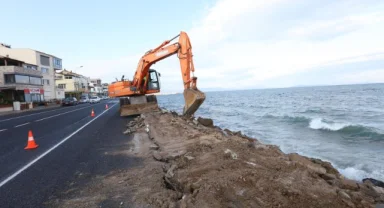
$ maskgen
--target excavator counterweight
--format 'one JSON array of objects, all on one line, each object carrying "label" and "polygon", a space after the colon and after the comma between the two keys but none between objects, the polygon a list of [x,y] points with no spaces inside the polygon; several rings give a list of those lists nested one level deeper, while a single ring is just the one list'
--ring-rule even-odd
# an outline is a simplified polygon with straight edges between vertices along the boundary
[{"label": "excavator counterweight", "polygon": [[[152,111],[159,109],[156,96],[154,94],[160,92],[160,75],[156,70],[149,68],[155,63],[176,54],[180,62],[182,79],[184,84],[184,93],[185,105],[183,111],[183,115],[190,116],[194,114],[205,100],[205,94],[196,87],[197,78],[193,76],[194,66],[192,56],[192,48],[189,37],[185,32],[181,31],[180,34],[169,40],[164,41],[163,43],[154,49],[148,51],[142,56],[139,62],[132,81],[124,80],[124,75],[120,81],[116,81],[109,85],[108,92],[110,97],[120,98],[120,115],[125,116],[134,115]],[[176,43],[170,44],[170,42],[179,37],[179,41]]]}]

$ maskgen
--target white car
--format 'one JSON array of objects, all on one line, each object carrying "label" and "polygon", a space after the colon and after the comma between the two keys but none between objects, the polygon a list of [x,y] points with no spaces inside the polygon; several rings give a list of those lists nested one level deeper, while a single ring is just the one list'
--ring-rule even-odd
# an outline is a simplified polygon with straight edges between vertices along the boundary
[{"label": "white car", "polygon": [[91,105],[93,103],[98,103],[102,100],[97,96],[92,96],[94,97],[91,97],[89,101]]}]

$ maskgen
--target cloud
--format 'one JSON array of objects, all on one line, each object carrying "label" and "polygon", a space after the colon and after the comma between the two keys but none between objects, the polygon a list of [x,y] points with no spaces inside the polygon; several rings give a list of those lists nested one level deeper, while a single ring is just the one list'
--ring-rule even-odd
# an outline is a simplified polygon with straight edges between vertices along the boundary
[{"label": "cloud", "polygon": [[345,83],[343,82],[351,83],[349,82],[358,83],[380,83],[384,82],[384,69],[378,69],[376,70],[371,70],[367,71],[359,72],[348,74],[346,74],[340,78],[339,82],[343,84]]},{"label": "cloud", "polygon": [[[198,88],[218,88],[239,89],[243,88],[281,86],[281,83],[293,84],[307,78],[317,82],[316,76],[302,77],[298,79],[277,83],[273,80],[285,80],[296,75],[318,70],[323,66],[334,66],[332,71],[337,71],[342,65],[373,60],[384,60],[384,46],[384,1],[336,1],[330,0],[318,1],[296,0],[272,0],[268,1],[256,0],[219,0],[204,10],[203,15],[190,29],[186,30],[190,37],[193,48],[195,66],[196,70],[195,74],[198,78]],[[177,57],[173,56],[158,63],[152,67],[161,71],[163,91],[182,91],[181,74]],[[97,62],[92,69],[87,69],[91,72],[97,71],[102,76],[111,80],[111,72],[115,76],[134,70],[141,55],[136,55],[115,60],[109,60]],[[340,82],[347,82],[358,81],[357,76],[364,76],[365,82],[375,82],[379,80],[370,72],[361,72],[351,75],[345,71]],[[131,77],[133,73],[125,76]]]}]

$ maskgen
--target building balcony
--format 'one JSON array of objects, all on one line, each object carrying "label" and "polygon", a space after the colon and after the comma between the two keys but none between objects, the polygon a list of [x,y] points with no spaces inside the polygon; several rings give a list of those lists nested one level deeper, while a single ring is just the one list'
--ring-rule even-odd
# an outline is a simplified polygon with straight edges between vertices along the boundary
[{"label": "building balcony", "polygon": [[15,73],[19,74],[30,75],[38,77],[42,77],[43,75],[41,71],[32,69],[27,69],[23,67],[17,66],[0,66],[0,72],[1,72],[5,74],[11,74]]},{"label": "building balcony", "polygon": [[63,78],[63,76],[61,75],[55,75],[55,80],[62,80]]}]

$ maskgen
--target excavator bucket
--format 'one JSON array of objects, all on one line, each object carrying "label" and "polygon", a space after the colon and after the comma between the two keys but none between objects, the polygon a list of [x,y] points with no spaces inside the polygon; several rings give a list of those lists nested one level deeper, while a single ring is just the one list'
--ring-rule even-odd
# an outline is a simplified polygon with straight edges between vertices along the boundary
[{"label": "excavator bucket", "polygon": [[204,101],[206,96],[205,95],[204,93],[197,89],[193,89],[189,88],[191,89],[185,89],[183,95],[184,93],[185,104],[183,112],[183,114],[189,116],[193,115]]}]

